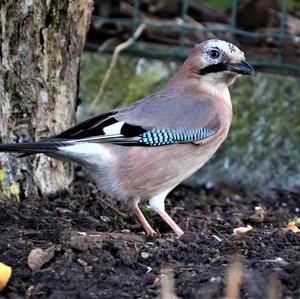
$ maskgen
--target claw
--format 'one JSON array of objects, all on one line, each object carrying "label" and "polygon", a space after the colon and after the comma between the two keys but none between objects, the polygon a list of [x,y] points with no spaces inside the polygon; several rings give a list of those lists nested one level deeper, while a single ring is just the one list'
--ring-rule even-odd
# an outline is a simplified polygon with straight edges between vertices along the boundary
[{"label": "claw", "polygon": [[139,208],[140,207],[135,207],[134,212],[141,224],[145,230],[148,236],[152,236],[156,233],[149,223],[148,222],[143,214]]}]

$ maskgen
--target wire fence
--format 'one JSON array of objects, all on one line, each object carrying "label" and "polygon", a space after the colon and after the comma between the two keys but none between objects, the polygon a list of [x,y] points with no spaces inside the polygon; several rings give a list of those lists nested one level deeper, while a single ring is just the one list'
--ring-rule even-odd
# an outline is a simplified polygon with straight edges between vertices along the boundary
[{"label": "wire fence", "polygon": [[[162,22],[141,18],[141,0],[132,0],[132,6],[133,8],[131,17],[115,17],[103,16],[94,14],[92,18],[94,26],[102,27],[103,25],[130,26],[133,43],[124,52],[138,56],[162,59],[167,58],[182,60],[186,58],[191,48],[185,44],[185,39],[187,34],[196,32],[206,34],[226,34],[226,39],[234,43],[242,38],[246,38],[253,41],[261,39],[276,41],[276,47],[271,58],[263,55],[256,56],[255,54],[250,57],[250,63],[258,69],[276,70],[280,72],[284,72],[295,75],[300,75],[300,59],[288,61],[285,56],[286,49],[285,44],[288,43],[300,44],[300,36],[287,33],[286,30],[287,8],[287,4],[286,0],[281,0],[280,9],[278,30],[271,32],[264,32],[248,31],[237,27],[237,14],[238,0],[232,0],[230,21],[229,24],[223,24],[222,27],[211,26],[200,27],[186,22],[188,9],[190,4],[190,0],[182,0],[181,9],[181,13],[175,21]],[[161,47],[151,43],[136,41],[134,37],[134,33],[140,24],[145,24],[146,28],[150,28],[157,30],[171,31],[175,30],[179,31],[179,36],[177,45]],[[100,44],[95,41],[88,40],[85,46],[86,50],[99,51]],[[114,46],[103,47],[103,52],[113,53]]]}]

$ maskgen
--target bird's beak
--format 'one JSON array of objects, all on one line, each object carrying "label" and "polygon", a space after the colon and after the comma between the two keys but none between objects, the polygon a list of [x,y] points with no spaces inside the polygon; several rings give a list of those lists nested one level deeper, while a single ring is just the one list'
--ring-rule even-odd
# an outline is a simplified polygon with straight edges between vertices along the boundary
[{"label": "bird's beak", "polygon": [[241,63],[227,63],[226,65],[226,69],[230,71],[238,73],[244,75],[251,75],[255,74],[255,72],[252,66],[248,63],[244,61],[239,62]]}]

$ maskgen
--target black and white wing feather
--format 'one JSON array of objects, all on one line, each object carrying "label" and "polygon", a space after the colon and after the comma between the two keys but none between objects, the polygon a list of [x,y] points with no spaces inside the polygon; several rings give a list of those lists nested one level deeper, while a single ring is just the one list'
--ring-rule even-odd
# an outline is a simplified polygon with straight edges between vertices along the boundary
[{"label": "black and white wing feather", "polygon": [[125,107],[88,119],[53,137],[36,142],[20,144],[6,144],[0,145],[0,151],[7,151],[25,153],[20,156],[25,156],[36,153],[52,153],[63,147],[78,143],[108,143],[126,146],[146,146],[151,147],[182,143],[190,143],[201,144],[200,141],[213,135],[219,130],[219,120],[214,107],[211,101],[197,97],[190,98],[188,102],[184,103],[182,98],[177,95],[168,94],[162,93],[152,95]]},{"label": "black and white wing feather", "polygon": [[121,145],[142,146],[158,146],[177,143],[197,142],[213,135],[217,132],[219,125],[215,109],[210,100],[196,98],[190,99],[189,103],[183,103],[182,99],[174,95],[162,94],[147,97],[128,106],[95,117],[82,122],[72,127],[66,131],[54,137],[54,140],[66,143],[75,142],[110,143]]},{"label": "black and white wing feather", "polygon": [[95,143],[108,143],[131,146],[158,146],[179,143],[195,142],[211,136],[215,134],[214,130],[203,128],[190,129],[181,127],[158,128],[152,127],[145,127],[129,124],[123,121],[118,121],[114,116],[114,112],[103,115],[103,117],[98,116],[94,118],[81,123],[58,135],[54,138],[56,141],[61,140],[63,144],[78,142]]}]

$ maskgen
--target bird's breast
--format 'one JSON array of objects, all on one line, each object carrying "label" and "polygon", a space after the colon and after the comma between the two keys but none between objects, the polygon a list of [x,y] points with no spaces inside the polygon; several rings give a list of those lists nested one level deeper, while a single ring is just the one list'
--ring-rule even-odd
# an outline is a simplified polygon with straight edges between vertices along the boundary
[{"label": "bird's breast", "polygon": [[178,144],[155,147],[128,147],[114,146],[113,155],[116,157],[115,162],[111,167],[112,176],[115,178],[113,181],[123,193],[122,198],[147,198],[172,189],[199,169],[207,162],[216,151],[224,139],[225,132],[221,135],[217,135],[208,143],[203,145],[187,144]]}]

